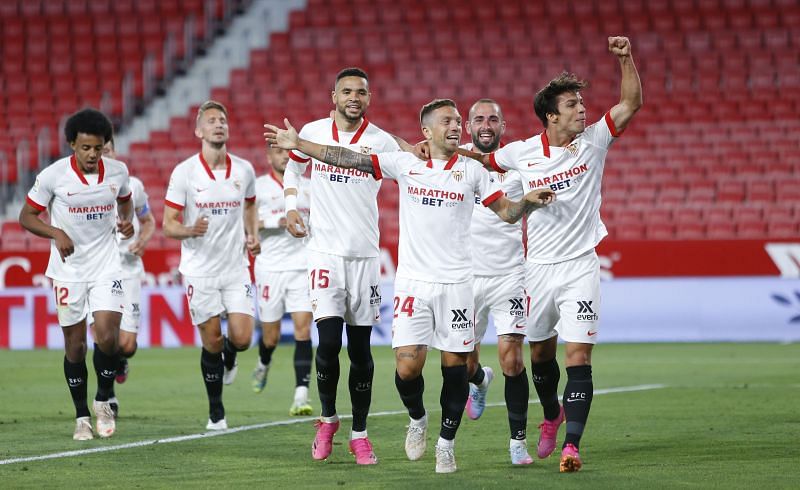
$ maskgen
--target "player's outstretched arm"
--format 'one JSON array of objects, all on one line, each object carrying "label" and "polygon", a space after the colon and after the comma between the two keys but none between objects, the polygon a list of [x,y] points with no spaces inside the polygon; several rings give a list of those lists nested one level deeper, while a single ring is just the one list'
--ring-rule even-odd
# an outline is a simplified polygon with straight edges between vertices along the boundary
[{"label": "player's outstretched arm", "polygon": [[180,218],[181,211],[168,206],[164,207],[164,215],[162,224],[162,228],[164,235],[170,238],[181,240],[188,238],[200,237],[204,235],[208,228],[208,218],[204,216],[200,216],[192,226],[185,226],[181,223]]},{"label": "player's outstretched arm", "polygon": [[462,148],[458,148],[457,152],[461,155],[472,159],[480,163],[488,171],[494,171],[495,169],[491,166],[490,161],[490,154],[485,154],[476,152]]},{"label": "player's outstretched arm", "polygon": [[617,56],[620,63],[622,77],[621,81],[620,102],[610,110],[610,115],[618,132],[622,132],[627,126],[633,116],[643,106],[642,88],[640,78],[632,57],[630,40],[626,37],[617,36],[608,38],[608,48],[610,52]]},{"label": "player's outstretched arm", "polygon": [[19,217],[19,222],[21,226],[32,233],[37,236],[54,240],[57,249],[63,261],[74,252],[74,245],[70,237],[61,229],[50,225],[46,223],[39,218],[41,211],[35,208],[26,202],[21,209]]},{"label": "player's outstretched arm", "polygon": [[339,146],[320,145],[303,139],[299,137],[294,127],[289,123],[288,119],[284,119],[286,130],[270,124],[263,125],[268,130],[263,134],[267,143],[288,150],[297,150],[317,160],[342,168],[353,168],[374,176],[374,171],[371,157]]},{"label": "player's outstretched arm", "polygon": [[512,201],[503,196],[490,204],[489,208],[493,211],[504,221],[510,223],[515,223],[524,216],[537,209],[547,206],[556,200],[556,194],[550,189],[541,188],[533,190],[524,196],[522,200],[518,201]]}]

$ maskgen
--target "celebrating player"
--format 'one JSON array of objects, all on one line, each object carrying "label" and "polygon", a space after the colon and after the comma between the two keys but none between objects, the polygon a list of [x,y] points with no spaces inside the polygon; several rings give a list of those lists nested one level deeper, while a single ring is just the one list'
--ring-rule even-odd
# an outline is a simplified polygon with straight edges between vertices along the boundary
[{"label": "celebrating player", "polygon": [[[622,75],[620,100],[595,124],[586,127],[586,109],[580,92],[587,84],[566,73],[550,81],[535,97],[534,110],[546,129],[543,133],[508,145],[491,154],[478,156],[483,163],[501,173],[511,169],[519,171],[527,188],[548,186],[558,194],[558,203],[528,218],[528,255],[526,263],[527,290],[532,299],[527,332],[531,347],[533,381],[544,412],[537,452],[540,458],[548,457],[555,450],[558,427],[566,419],[566,434],[562,449],[560,472],[574,472],[582,468],[579,445],[591,406],[593,390],[591,355],[599,329],[600,288],[599,283],[599,263],[594,248],[607,233],[599,214],[601,181],[607,151],[642,105],[641,83],[632,58],[630,41],[625,37],[608,37],[608,48],[619,60]],[[566,369],[568,378],[563,395],[563,408],[558,401],[557,391],[560,373],[556,357],[558,335],[566,341]]]},{"label": "celebrating player", "polygon": [[[285,312],[290,312],[294,325],[295,350],[294,355],[295,385],[294,401],[290,409],[290,415],[312,415],[308,392],[312,355],[310,328],[312,317],[308,285],[306,274],[307,266],[304,240],[293,237],[286,229],[283,182],[288,158],[288,151],[271,146],[267,151],[271,171],[255,180],[259,217],[259,234],[262,253],[255,259],[255,271],[262,336],[259,345],[259,359],[252,375],[252,388],[257,394],[264,389],[273,353],[280,339],[281,318]],[[307,220],[310,202],[308,178],[300,177],[299,182],[297,209]]]},{"label": "celebrating player", "polygon": [[549,202],[554,194],[549,189],[530,192],[521,202],[512,202],[504,197],[502,191],[490,189],[489,174],[469,159],[457,154],[462,120],[452,100],[435,100],[423,107],[420,116],[423,133],[430,146],[431,157],[426,163],[407,151],[367,155],[336,146],[324,146],[302,139],[285,119],[286,131],[269,124],[266,136],[269,142],[288,149],[296,149],[323,162],[373,175],[377,179],[387,176],[398,181],[401,193],[399,259],[395,285],[393,337],[397,369],[395,379],[399,394],[411,417],[406,439],[406,453],[410,460],[421,459],[426,449],[427,416],[423,403],[424,382],[422,372],[429,347],[440,349],[443,380],[441,396],[442,416],[439,439],[436,448],[436,472],[447,473],[456,471],[454,440],[468,396],[466,359],[474,344],[472,273],[469,237],[469,225],[476,197],[507,222],[515,222],[528,212]]},{"label": "celebrating player", "polygon": [[[128,170],[125,164],[111,158],[102,158],[103,147],[112,137],[112,124],[102,113],[92,109],[84,109],[72,115],[65,124],[65,137],[73,151],[72,155],[56,161],[39,174],[20,213],[20,224],[35,235],[51,240],[50,256],[46,274],[53,282],[57,314],[65,340],[64,373],[76,411],[76,424],[73,440],[88,440],[93,438],[91,419],[87,404],[86,329],[86,316],[89,311],[95,319],[93,363],[98,380],[93,407],[96,417],[96,432],[102,439],[113,435],[116,427],[114,414],[109,401],[118,364],[119,334],[125,296],[119,255],[115,238],[115,227],[126,238],[133,235],[131,195]],[[49,225],[38,217],[46,208],[50,216]]]},{"label": "celebrating player", "polygon": [[[367,418],[371,401],[374,368],[370,345],[371,326],[380,321],[380,285],[378,210],[376,199],[380,184],[370,173],[355,169],[344,170],[320,161],[299,151],[292,151],[284,180],[287,229],[296,237],[310,236],[307,248],[309,282],[312,310],[317,325],[319,341],[315,361],[318,391],[322,410],[312,448],[312,457],[317,460],[325,460],[332,452],[332,440],[340,424],[336,408],[336,393],[340,373],[339,354],[342,344],[343,325],[346,321],[347,349],[351,365],[348,381],[353,414],[350,447],[358,464],[376,464],[377,460],[367,433]],[[337,74],[332,94],[333,118],[324,118],[305,125],[299,133],[302,137],[316,143],[351,149],[364,154],[400,150],[400,144],[395,138],[368,121],[365,115],[371,99],[367,73],[357,68],[347,68]],[[297,209],[297,190],[299,177],[312,160],[311,185],[310,230],[306,230],[304,222]]]},{"label": "celebrating player", "polygon": [[[529,387],[522,348],[527,314],[524,278],[524,257],[521,222],[512,224],[506,223],[476,200],[470,229],[474,277],[473,288],[475,307],[475,350],[469,354],[467,365],[470,378],[470,392],[466,407],[467,415],[472,419],[478,419],[484,411],[487,391],[494,375],[490,367],[481,367],[479,360],[480,346],[491,314],[498,336],[498,354],[505,381],[505,397],[511,434],[510,453],[512,464],[529,464],[533,462],[527,450],[526,434]],[[466,127],[472,141],[462,147],[469,150],[476,149],[483,153],[495,152],[506,128],[500,105],[490,99],[480,99],[472,105]],[[499,183],[500,189],[512,200],[520,199],[524,192],[519,172],[501,174],[491,171],[489,177]]]},{"label": "celebrating player", "polygon": [[[227,152],[226,144],[229,134],[227,109],[220,102],[208,101],[199,106],[195,134],[202,142],[201,151],[177,165],[172,173],[167,191],[163,222],[164,235],[181,240],[181,259],[179,269],[183,277],[193,323],[198,326],[202,340],[201,367],[209,402],[208,430],[222,430],[227,428],[222,396],[223,383],[232,384],[237,368],[236,353],[249,347],[254,326],[253,287],[251,283],[245,249],[252,255],[259,254],[260,246],[257,236],[258,219],[255,198],[255,173],[250,163]],[[221,315],[227,313],[227,337],[222,336]]]}]

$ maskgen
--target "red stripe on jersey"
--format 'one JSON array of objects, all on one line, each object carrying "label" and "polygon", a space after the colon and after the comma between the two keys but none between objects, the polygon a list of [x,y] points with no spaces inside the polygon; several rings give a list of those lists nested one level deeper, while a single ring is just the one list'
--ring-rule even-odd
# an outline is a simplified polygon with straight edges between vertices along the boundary
[{"label": "red stripe on jersey", "polygon": [[379,158],[377,154],[371,154],[370,156],[373,164],[374,176],[375,180],[381,180],[382,178],[382,173],[380,169],[380,165]]},{"label": "red stripe on jersey", "polygon": [[[443,170],[447,171],[451,170],[454,165],[458,159],[459,155],[458,153],[454,153],[446,163],[443,169]],[[433,167],[432,159],[429,158],[429,159],[426,165],[427,167],[432,169]]]},{"label": "red stripe on jersey", "polygon": [[104,167],[104,163],[102,159],[103,158],[100,158],[98,164],[98,184],[102,183],[104,179],[104,174],[105,172]]},{"label": "red stripe on jersey", "polygon": [[294,153],[293,151],[289,151],[288,156],[289,154],[290,159],[291,159],[299,163],[307,163],[311,161],[310,157],[306,159],[301,158]]},{"label": "red stripe on jersey", "polygon": [[452,169],[459,157],[458,153],[454,153],[448,161],[443,169],[447,171]]},{"label": "red stripe on jersey", "polygon": [[505,195],[504,194],[501,190],[497,190],[492,194],[481,202],[486,207],[490,206],[491,204],[501,197]]},{"label": "red stripe on jersey", "polygon": [[168,200],[165,200],[165,205],[166,205],[180,211],[184,209],[184,206],[181,205]]},{"label": "red stripe on jersey", "polygon": [[272,170],[269,174],[269,175],[282,189],[284,188],[283,183],[282,181],[278,179],[274,170],[273,168]]},{"label": "red stripe on jersey", "polygon": [[495,158],[495,154],[494,152],[489,154],[489,163],[493,170],[501,174],[507,173],[506,172],[506,170],[502,169],[497,162]]},{"label": "red stripe on jersey", "polygon": [[550,153],[549,146],[550,148],[549,140],[547,136],[546,132],[542,132],[541,135],[541,140],[543,148],[543,152],[544,156],[550,158]]},{"label": "red stripe on jersey", "polygon": [[[200,160],[210,179],[215,181],[216,179],[210,167],[204,157],[201,150],[199,154]],[[232,161],[230,156],[226,153],[226,173],[225,177],[226,181],[230,176],[232,167]]]},{"label": "red stripe on jersey", "polygon": [[605,120],[607,124],[611,134],[614,137],[620,137],[622,133],[621,131],[618,131],[611,116],[610,115],[610,111],[605,114]]},{"label": "red stripe on jersey", "polygon": [[123,203],[129,201],[132,195],[132,193],[131,191],[128,195],[124,196],[119,196],[117,199],[118,202]]},{"label": "red stripe on jersey", "polygon": [[245,201],[252,202],[254,202],[256,200],[256,196],[251,196],[253,197],[245,197]]},{"label": "red stripe on jersey", "polygon": [[88,181],[85,178],[82,172],[79,168],[77,162],[77,160],[75,154],[73,154],[70,159],[70,163],[73,170],[84,185],[89,185]]},{"label": "red stripe on jersey", "polygon": [[38,210],[39,211],[44,211],[46,208],[46,206],[41,205],[34,201],[29,197],[26,197],[26,202],[32,207]]},{"label": "red stripe on jersey", "polygon": [[[357,143],[369,124],[369,122],[365,116],[363,119],[361,126],[357,130],[351,139],[350,144],[354,144]],[[335,142],[339,143],[338,130],[335,119],[332,124],[332,136]]]}]

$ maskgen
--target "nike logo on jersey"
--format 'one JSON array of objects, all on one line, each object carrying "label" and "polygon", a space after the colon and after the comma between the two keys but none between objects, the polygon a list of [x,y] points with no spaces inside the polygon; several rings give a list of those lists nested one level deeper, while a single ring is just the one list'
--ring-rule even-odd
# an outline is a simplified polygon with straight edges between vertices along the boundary
[{"label": "nike logo on jersey", "polygon": [[195,189],[197,193],[201,193],[207,190],[209,188],[195,188]]},{"label": "nike logo on jersey", "polygon": [[529,168],[536,165],[540,164],[542,162],[535,162],[533,163],[528,163],[528,166]]},{"label": "nike logo on jersey", "polygon": [[410,171],[409,170],[409,175],[423,175],[423,173],[422,172]]},{"label": "nike logo on jersey", "polygon": [[82,191],[77,191],[79,192],[67,192],[67,196],[70,197],[78,194]]}]

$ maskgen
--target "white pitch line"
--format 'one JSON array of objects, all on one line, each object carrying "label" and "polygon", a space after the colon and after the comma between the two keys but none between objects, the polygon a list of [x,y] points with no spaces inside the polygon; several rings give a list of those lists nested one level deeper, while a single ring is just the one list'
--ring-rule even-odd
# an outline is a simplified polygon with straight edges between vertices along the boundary
[{"label": "white pitch line", "polygon": [[[15,458],[0,460],[0,465],[64,458],[147,446],[151,445],[181,442],[207,438],[272,427],[292,425],[314,421],[317,417],[305,417],[236,427],[221,431],[209,432],[142,441],[123,444],[60,452],[37,456]],[[667,385],[659,384],[647,384],[643,385],[594,390],[595,395],[643,391],[663,388]],[[370,417],[390,416],[407,414],[406,410],[369,413]],[[505,406],[505,402],[487,403],[487,407]],[[352,415],[342,415],[340,419],[350,419]],[[539,404],[538,400],[529,400],[529,404]],[[432,412],[440,411],[437,409],[428,409]]]}]

